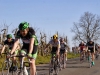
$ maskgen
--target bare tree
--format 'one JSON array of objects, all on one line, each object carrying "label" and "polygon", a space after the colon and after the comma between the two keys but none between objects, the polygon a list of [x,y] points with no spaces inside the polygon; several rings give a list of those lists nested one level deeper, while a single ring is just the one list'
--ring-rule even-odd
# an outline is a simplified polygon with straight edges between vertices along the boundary
[{"label": "bare tree", "polygon": [[91,38],[95,40],[95,41],[99,39],[100,37],[100,17],[94,14],[87,12],[85,12],[83,16],[80,17],[79,23],[74,23],[74,25],[72,29],[71,29],[74,34],[75,32],[75,35],[73,39],[74,40],[87,42],[89,38]]},{"label": "bare tree", "polygon": [[12,30],[12,32],[14,36],[15,37],[17,33],[18,29],[19,28],[16,28]]}]

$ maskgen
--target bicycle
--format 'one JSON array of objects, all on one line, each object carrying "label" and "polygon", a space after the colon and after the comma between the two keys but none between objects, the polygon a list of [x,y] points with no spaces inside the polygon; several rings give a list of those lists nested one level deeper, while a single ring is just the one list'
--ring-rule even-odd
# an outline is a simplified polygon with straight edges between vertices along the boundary
[{"label": "bicycle", "polygon": [[86,59],[87,61],[86,51],[84,50],[80,53],[82,54],[82,58],[80,60],[81,63],[85,62]]},{"label": "bicycle", "polygon": [[[17,75],[30,75],[30,62],[31,63],[30,59],[29,61],[26,61],[20,60],[20,67],[18,71],[17,70]],[[14,56],[20,58],[27,57],[27,55],[22,56],[24,55],[16,55],[18,56]],[[27,67],[26,68],[25,64],[28,64],[29,66]],[[37,75],[37,71],[36,74],[34,75]]]},{"label": "bicycle", "polygon": [[5,55],[6,55],[6,60],[3,62],[2,63],[2,72],[1,70],[2,75],[16,75],[17,69],[17,67],[14,67],[14,65],[12,61],[11,62],[10,58],[7,58],[9,55],[9,53],[1,53]]},{"label": "bicycle", "polygon": [[62,67],[64,70],[66,67],[66,61],[65,57],[64,52],[60,52],[60,71]]},{"label": "bicycle", "polygon": [[[49,75],[54,75],[54,74],[58,75],[59,71],[59,67],[57,58],[56,57],[56,53],[52,53],[52,58],[50,62],[49,71]],[[55,74],[54,72],[55,70]],[[52,66],[51,67],[51,65],[52,65]]]},{"label": "bicycle", "polygon": [[93,65],[92,64],[92,58],[90,52],[90,50],[88,50],[88,55],[89,53],[88,57],[89,67],[90,69]]},{"label": "bicycle", "polygon": [[96,50],[95,57],[97,61],[99,57],[99,52],[97,51]]}]

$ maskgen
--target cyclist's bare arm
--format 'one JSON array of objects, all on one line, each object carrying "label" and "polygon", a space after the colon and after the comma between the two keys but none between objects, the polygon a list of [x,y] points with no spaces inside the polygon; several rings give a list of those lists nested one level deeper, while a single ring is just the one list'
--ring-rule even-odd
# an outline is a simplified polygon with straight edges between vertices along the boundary
[{"label": "cyclist's bare arm", "polygon": [[13,51],[14,53],[17,47],[20,42],[20,39],[15,39],[14,45],[11,51],[11,54],[13,54]]},{"label": "cyclist's bare arm", "polygon": [[29,50],[29,54],[31,54],[33,50],[34,42],[34,38],[31,38],[30,43]]},{"label": "cyclist's bare arm", "polygon": [[20,50],[21,46],[20,48],[20,44],[19,44],[16,49],[16,50]]}]

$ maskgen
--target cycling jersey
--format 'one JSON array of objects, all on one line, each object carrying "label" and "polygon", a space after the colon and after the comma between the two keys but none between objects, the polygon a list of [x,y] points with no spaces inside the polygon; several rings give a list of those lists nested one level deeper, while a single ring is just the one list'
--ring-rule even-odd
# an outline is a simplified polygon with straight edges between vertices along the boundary
[{"label": "cycling jersey", "polygon": [[5,40],[4,45],[8,45],[10,50],[11,50],[14,44],[14,39],[12,39],[11,42],[8,42],[8,40]]},{"label": "cycling jersey", "polygon": [[17,32],[17,34],[16,38],[20,39],[21,37],[23,44],[22,50],[23,48],[23,50],[26,49],[29,54],[30,39],[32,38],[36,39],[34,40],[34,44],[33,48],[34,46],[32,54],[38,53],[37,52],[38,41],[33,29],[33,28],[30,27],[27,35],[23,37],[20,33],[20,31]]},{"label": "cycling jersey", "polygon": [[83,48],[86,46],[83,44],[79,44],[80,50],[84,51],[83,50]]},{"label": "cycling jersey", "polygon": [[60,41],[58,39],[55,43],[54,40],[52,40],[48,43],[51,44],[52,48],[52,51],[50,52],[56,52],[59,47],[60,50]]},{"label": "cycling jersey", "polygon": [[61,48],[59,49],[64,50],[65,50],[67,45],[65,41],[64,43],[60,43]]},{"label": "cycling jersey", "polygon": [[88,51],[89,49],[92,54],[94,51],[94,42],[90,43],[90,42],[87,43],[88,49]]},{"label": "cycling jersey", "polygon": [[67,46],[66,42],[62,42],[64,43],[60,43],[61,49],[60,47],[60,52],[64,52],[63,53],[67,50],[66,47]]}]

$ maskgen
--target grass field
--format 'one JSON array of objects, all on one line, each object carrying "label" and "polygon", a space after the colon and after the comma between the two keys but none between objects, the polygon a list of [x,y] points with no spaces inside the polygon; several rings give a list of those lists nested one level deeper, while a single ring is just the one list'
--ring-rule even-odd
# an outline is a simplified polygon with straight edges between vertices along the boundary
[{"label": "grass field", "polygon": [[[50,62],[50,56],[38,56],[36,61],[36,65],[41,64],[45,64]],[[68,59],[79,57],[79,54],[69,53],[68,54]]]}]

